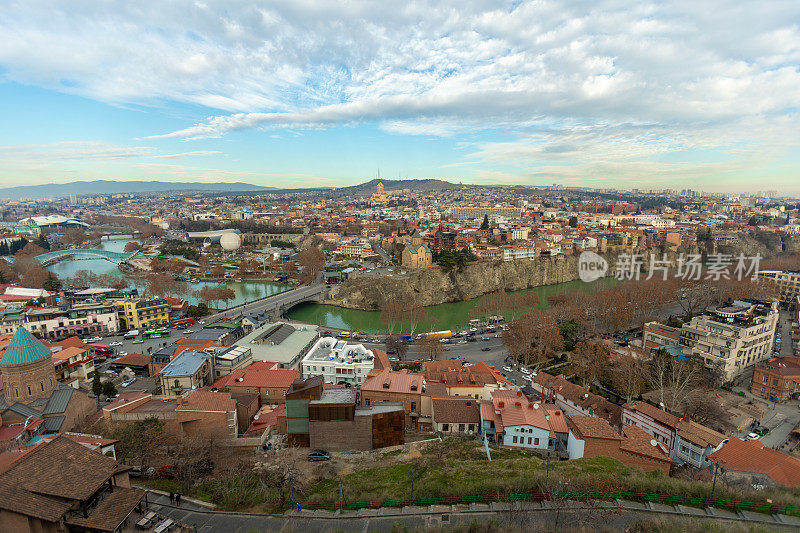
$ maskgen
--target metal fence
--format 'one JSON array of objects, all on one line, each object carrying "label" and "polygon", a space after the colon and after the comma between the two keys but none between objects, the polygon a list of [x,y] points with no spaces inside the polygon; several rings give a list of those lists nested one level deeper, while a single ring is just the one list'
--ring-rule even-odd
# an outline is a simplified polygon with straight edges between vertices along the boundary
[{"label": "metal fence", "polygon": [[[713,507],[735,512],[742,511],[800,516],[800,507],[796,506],[775,504],[764,502],[737,500],[722,498],[698,497],[679,495],[653,494],[630,492],[618,492],[604,495],[602,500],[613,500],[618,499],[639,502],[649,502],[658,504],[677,505],[699,508]],[[302,504],[302,508],[312,510],[318,509],[327,510],[355,510],[364,508],[373,509],[385,507],[400,507],[414,505],[420,506],[433,505],[448,505],[478,503],[488,504],[494,502],[537,501],[548,500],[547,495],[542,493],[523,493],[519,494],[466,495],[447,497],[402,499],[356,502],[310,502]],[[586,500],[586,496],[568,496],[570,500]],[[588,499],[598,499],[596,496]]]}]

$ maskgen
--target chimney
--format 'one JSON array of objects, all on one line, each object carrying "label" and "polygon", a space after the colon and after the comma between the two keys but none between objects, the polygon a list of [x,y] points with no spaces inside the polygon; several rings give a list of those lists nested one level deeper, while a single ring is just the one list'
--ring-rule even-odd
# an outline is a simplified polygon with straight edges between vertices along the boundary
[{"label": "chimney", "polygon": [[503,401],[501,401],[498,403],[498,407],[501,409],[504,408],[505,404]]}]

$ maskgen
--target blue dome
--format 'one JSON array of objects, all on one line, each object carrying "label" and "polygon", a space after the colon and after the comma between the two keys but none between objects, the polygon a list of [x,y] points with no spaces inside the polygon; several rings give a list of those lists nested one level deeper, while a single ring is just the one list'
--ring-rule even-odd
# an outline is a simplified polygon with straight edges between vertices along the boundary
[{"label": "blue dome", "polygon": [[22,365],[37,361],[51,356],[50,350],[41,342],[32,335],[28,330],[23,327],[19,327],[12,338],[0,362],[0,366],[11,366]]}]

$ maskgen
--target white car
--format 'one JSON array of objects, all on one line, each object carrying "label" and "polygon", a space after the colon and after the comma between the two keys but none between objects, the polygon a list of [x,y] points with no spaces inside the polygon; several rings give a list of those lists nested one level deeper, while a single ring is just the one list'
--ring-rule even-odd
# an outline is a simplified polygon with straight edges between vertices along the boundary
[{"label": "white car", "polygon": [[519,371],[523,374],[528,375],[531,373],[530,370],[525,367],[521,367]]},{"label": "white car", "polygon": [[121,387],[126,388],[132,384],[136,381],[136,378],[131,378],[126,380],[121,383]]},{"label": "white car", "polygon": [[512,368],[508,366],[504,366],[503,368],[502,366],[503,371],[508,372],[512,372]]},{"label": "white car", "polygon": [[748,434],[744,440],[758,440],[760,437],[761,436],[754,432],[752,432]]},{"label": "white car", "polygon": [[182,333],[185,335],[194,333],[194,331],[192,330],[186,330]]},{"label": "white car", "polygon": [[109,346],[116,347],[122,346],[123,344],[123,343],[118,341],[114,341],[109,344]]},{"label": "white car", "polygon": [[127,356],[128,354],[128,352],[123,351],[119,351],[121,352],[118,352],[118,356]]},{"label": "white car", "polygon": [[84,343],[95,343],[101,341],[102,341],[102,337],[98,336],[94,336],[96,337],[91,337],[84,339],[83,340]]}]

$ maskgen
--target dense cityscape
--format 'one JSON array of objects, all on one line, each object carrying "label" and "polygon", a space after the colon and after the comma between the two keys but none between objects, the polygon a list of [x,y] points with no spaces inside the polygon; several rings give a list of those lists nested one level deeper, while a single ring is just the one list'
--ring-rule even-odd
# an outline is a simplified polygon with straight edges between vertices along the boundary
[{"label": "dense cityscape", "polygon": [[[7,201],[2,211],[2,439],[0,462],[15,491],[36,494],[27,484],[44,461],[69,478],[110,466],[82,494],[70,483],[57,496],[36,496],[44,507],[63,499],[96,508],[85,517],[53,509],[68,527],[113,530],[124,522],[146,527],[181,518],[169,510],[180,493],[191,509],[305,513],[350,508],[381,500],[417,505],[465,496],[463,489],[440,481],[449,469],[501,467],[495,474],[468,481],[473,495],[548,492],[550,479],[581,479],[579,499],[642,490],[665,496],[693,493],[728,500],[794,501],[782,487],[800,487],[800,364],[798,356],[800,293],[800,204],[774,193],[715,195],[692,191],[591,190],[560,187],[477,187],[432,180],[373,180],[356,187],[296,191],[88,195]],[[590,261],[601,261],[604,269],[583,279]],[[474,499],[469,508],[501,509],[495,503]],[[146,489],[151,491],[155,511],[142,508]],[[410,493],[410,469],[415,472],[416,495]],[[81,467],[61,460],[72,453]],[[28,519],[49,520],[32,509]],[[724,484],[714,479],[724,467]]]},{"label": "dense cityscape", "polygon": [[764,532],[800,530],[800,3],[775,0],[753,3],[522,0],[359,2],[240,0],[155,0],[86,2],[0,2],[0,510],[0,533],[283,533]]}]

